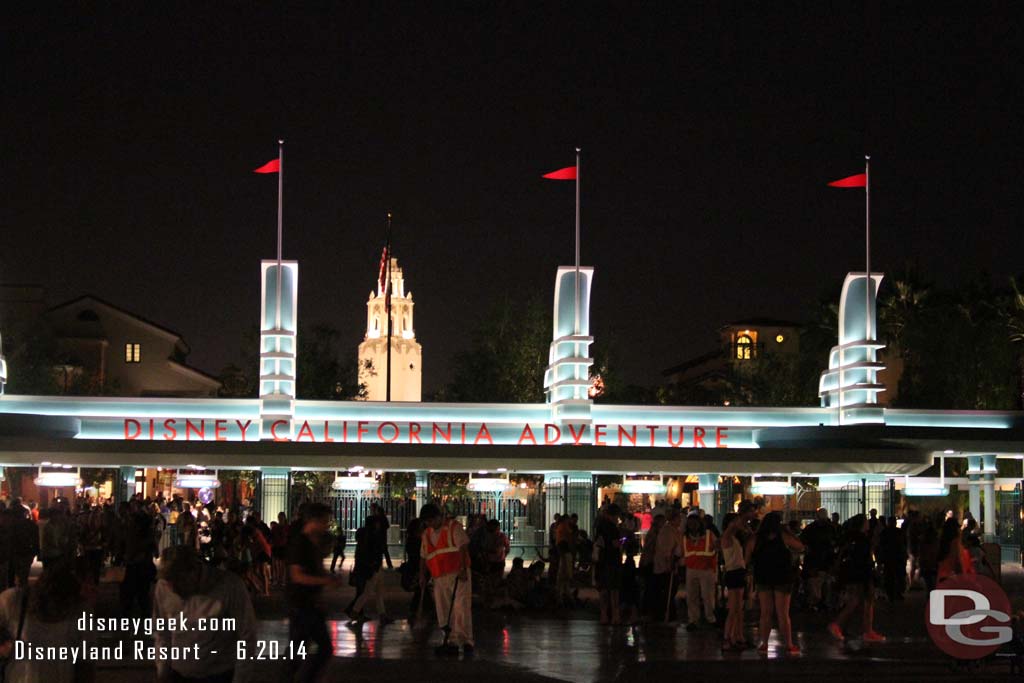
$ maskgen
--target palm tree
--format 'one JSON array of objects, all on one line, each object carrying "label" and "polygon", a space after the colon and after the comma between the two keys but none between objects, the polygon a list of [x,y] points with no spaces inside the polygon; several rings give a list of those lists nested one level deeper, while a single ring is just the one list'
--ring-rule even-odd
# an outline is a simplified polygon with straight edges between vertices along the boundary
[{"label": "palm tree", "polygon": [[889,347],[901,358],[906,360],[905,354],[909,352],[906,342],[906,335],[921,313],[929,293],[929,289],[920,287],[916,283],[908,280],[894,280],[890,294],[884,298],[880,312],[880,325]]},{"label": "palm tree", "polygon": [[1018,381],[1018,396],[1019,406],[1024,408],[1024,294],[1019,289],[1015,279],[1011,277],[1010,282],[1012,290],[1010,300],[1004,312],[1010,339],[1017,349]]}]

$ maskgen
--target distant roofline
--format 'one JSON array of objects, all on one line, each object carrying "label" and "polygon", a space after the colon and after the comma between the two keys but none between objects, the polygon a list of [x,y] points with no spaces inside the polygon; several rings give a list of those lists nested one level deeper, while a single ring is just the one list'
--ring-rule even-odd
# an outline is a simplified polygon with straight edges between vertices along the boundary
[{"label": "distant roofline", "polygon": [[667,377],[723,356],[721,350],[717,350],[704,353],[704,354],[694,357],[684,362],[666,369],[662,370],[661,375]]},{"label": "distant roofline", "polygon": [[184,346],[186,355],[191,351],[191,347],[185,342],[180,333],[145,318],[92,294],[87,293],[47,309],[47,313],[51,313],[60,309],[66,308],[85,300],[90,300],[115,312],[121,315],[129,317],[151,328],[164,335],[169,336]]}]

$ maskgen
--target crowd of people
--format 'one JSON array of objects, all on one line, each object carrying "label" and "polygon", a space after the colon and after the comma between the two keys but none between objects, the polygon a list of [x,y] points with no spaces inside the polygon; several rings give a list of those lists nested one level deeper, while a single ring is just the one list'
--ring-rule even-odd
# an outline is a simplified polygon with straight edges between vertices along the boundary
[{"label": "crowd of people", "polygon": [[875,629],[875,604],[880,598],[896,605],[910,589],[932,590],[938,581],[955,574],[977,573],[992,576],[994,571],[982,551],[978,523],[969,515],[961,522],[949,512],[936,519],[912,510],[901,518],[878,516],[876,509],[840,522],[839,515],[820,508],[811,522],[785,521],[778,512],[766,512],[753,501],[743,501],[717,525],[703,509],[662,504],[639,513],[628,513],[607,499],[599,510],[592,537],[580,527],[577,515],[556,515],[548,531],[549,546],[528,566],[520,556],[513,559],[509,572],[504,571],[509,545],[496,520],[468,519],[468,555],[478,599],[483,606],[543,609],[578,606],[581,587],[597,587],[600,623],[685,623],[688,630],[714,629],[721,633],[723,650],[740,650],[754,646],[745,633],[745,611],[755,609],[759,612],[758,649],[767,651],[770,632],[775,628],[788,653],[798,654],[789,616],[794,609],[830,614],[827,631],[842,642],[849,628],[857,626],[865,642],[883,642],[886,638]]},{"label": "crowd of people", "polygon": [[[744,622],[747,610],[759,610],[758,649],[765,651],[774,628],[788,653],[798,654],[789,616],[794,609],[828,612],[830,636],[842,641],[851,626],[858,626],[865,642],[885,641],[875,629],[875,603],[881,597],[896,605],[911,588],[930,590],[949,575],[994,573],[983,552],[977,523],[969,515],[961,522],[949,512],[937,517],[910,511],[900,519],[861,513],[843,522],[822,508],[807,525],[764,510],[754,501],[744,500],[718,524],[704,510],[663,503],[634,514],[605,499],[588,535],[577,515],[554,515],[546,548],[538,548],[531,564],[516,556],[506,571],[512,544],[497,520],[470,514],[464,526],[437,505],[427,503],[406,528],[404,561],[399,568],[401,586],[412,594],[408,610],[410,624],[424,618],[430,603],[445,636],[438,654],[473,653],[472,606],[534,610],[581,607],[581,591],[597,588],[600,623],[685,623],[687,630],[720,632],[723,651],[751,648]],[[283,587],[288,607],[291,642],[307,644],[309,655],[298,661],[297,680],[314,680],[333,652],[320,592],[343,584],[347,538],[327,506],[310,502],[266,525],[255,510],[190,502],[180,497],[147,499],[137,496],[123,503],[73,506],[59,498],[45,509],[17,498],[0,502],[0,588],[11,588],[0,595],[0,629],[11,633],[46,624],[67,626],[68,604],[77,608],[93,597],[102,575],[120,582],[120,615],[156,616],[188,605],[202,614],[213,604],[240,620],[239,637],[251,637],[254,627],[253,598]],[[384,568],[393,569],[389,548],[389,519],[376,504],[355,533],[354,562],[346,580],[356,591],[345,610],[352,624],[366,622],[369,605],[382,624],[391,621],[384,598]],[[212,680],[230,680],[232,662],[218,658],[215,669]],[[37,557],[43,565],[42,577],[30,589],[29,571]],[[182,637],[164,633],[157,638],[180,643]]]},{"label": "crowd of people", "polygon": [[284,585],[284,549],[287,543],[287,523],[284,515],[267,526],[257,512],[243,505],[228,507],[187,501],[178,494],[168,499],[161,494],[152,499],[136,496],[115,506],[111,501],[72,505],[68,499],[58,498],[48,507],[41,509],[34,502],[27,504],[18,498],[0,502],[0,556],[4,561],[0,569],[0,589],[25,583],[32,563],[37,557],[44,566],[68,558],[83,557],[85,567],[93,581],[98,581],[104,567],[112,567],[115,575],[123,573],[121,592],[122,607],[127,613],[137,606],[139,612],[148,614],[150,604],[148,593],[156,574],[154,560],[168,547],[189,546],[210,564],[222,567],[238,575],[253,594],[269,595],[271,584]]}]

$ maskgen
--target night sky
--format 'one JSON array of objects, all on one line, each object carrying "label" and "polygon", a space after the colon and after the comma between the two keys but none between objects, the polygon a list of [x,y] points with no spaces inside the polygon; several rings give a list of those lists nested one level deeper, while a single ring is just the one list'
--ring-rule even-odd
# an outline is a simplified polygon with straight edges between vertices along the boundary
[{"label": "night sky", "polygon": [[800,3],[801,11],[781,15],[778,3],[665,4],[523,3],[406,3],[389,10],[358,3],[327,15],[265,3],[126,3],[115,9],[7,9],[2,31],[2,282],[43,284],[51,305],[88,291],[179,331],[192,346],[191,363],[213,374],[238,356],[247,330],[258,323],[259,259],[275,257],[276,178],[250,172],[276,155],[276,138],[285,138],[285,257],[300,260],[300,323],[325,322],[339,329],[353,356],[365,330],[365,302],[376,276],[386,210],[395,212],[395,250],[416,300],[416,334],[424,349],[424,384],[429,391],[447,380],[452,354],[465,346],[478,315],[500,297],[552,296],[555,268],[572,262],[573,187],[539,178],[540,174],[573,163],[575,146],[583,147],[583,263],[597,267],[592,304],[593,333],[619,338],[627,380],[652,385],[662,369],[713,347],[719,325],[745,316],[798,318],[813,299],[835,296],[846,271],[863,268],[863,193],[826,188],[827,181],[863,171],[863,154],[872,154],[873,266],[891,273],[913,263],[940,284],[954,285],[985,271],[1001,279],[1024,270],[1021,191],[1022,20],[1009,2],[974,14],[941,15],[935,6],[895,3],[865,11],[862,3]]}]

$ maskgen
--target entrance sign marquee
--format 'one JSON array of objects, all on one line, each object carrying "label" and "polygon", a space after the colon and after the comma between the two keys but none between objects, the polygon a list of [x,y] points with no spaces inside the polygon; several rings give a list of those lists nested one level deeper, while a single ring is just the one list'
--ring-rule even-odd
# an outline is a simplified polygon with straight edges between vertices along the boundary
[{"label": "entrance sign marquee", "polygon": [[[716,425],[592,424],[449,422],[342,420],[290,420],[278,419],[263,425],[265,434],[276,442],[405,444],[509,445],[530,446],[579,445],[626,447],[711,448],[752,447],[750,431]],[[250,419],[124,418],[122,439],[129,441],[260,441],[260,421]]]}]

